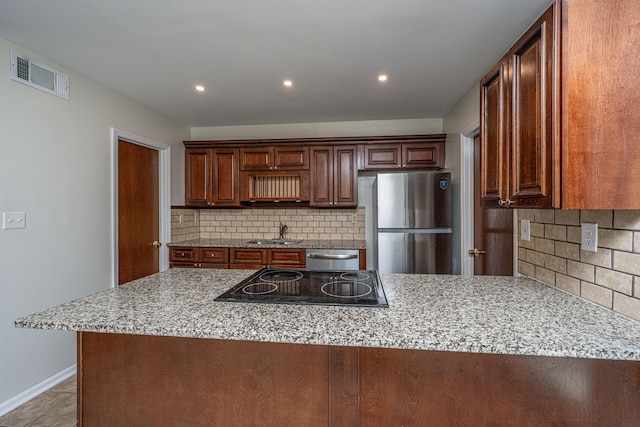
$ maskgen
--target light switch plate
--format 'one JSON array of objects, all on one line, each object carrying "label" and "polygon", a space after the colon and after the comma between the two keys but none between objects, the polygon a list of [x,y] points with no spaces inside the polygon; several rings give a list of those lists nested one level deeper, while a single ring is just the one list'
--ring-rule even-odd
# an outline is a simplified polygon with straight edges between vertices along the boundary
[{"label": "light switch plate", "polygon": [[530,226],[530,220],[526,219],[522,219],[524,220],[521,220],[520,229],[521,240],[526,241],[530,241],[531,239]]},{"label": "light switch plate", "polygon": [[12,229],[22,229],[26,228],[26,212],[3,212],[3,230]]},{"label": "light switch plate", "polygon": [[587,251],[597,252],[598,244],[598,227],[597,223],[581,223],[581,249]]}]

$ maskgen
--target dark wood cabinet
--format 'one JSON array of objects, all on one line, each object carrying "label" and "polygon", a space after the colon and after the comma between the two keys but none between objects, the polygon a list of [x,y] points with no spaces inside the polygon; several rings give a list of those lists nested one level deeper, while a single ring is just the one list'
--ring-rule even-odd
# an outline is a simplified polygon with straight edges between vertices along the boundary
[{"label": "dark wood cabinet", "polygon": [[305,170],[309,168],[309,151],[307,146],[275,146],[271,147],[250,147],[240,148],[240,156],[241,160],[240,165],[240,170],[257,170],[261,171],[272,170]]},{"label": "dark wood cabinet", "polygon": [[554,95],[554,79],[560,77],[555,74],[556,58],[555,32],[556,25],[553,5],[525,34],[502,59],[481,80],[481,204],[486,207],[554,207],[553,186],[554,167],[552,157],[555,141],[553,131]]},{"label": "dark wood cabinet", "polygon": [[306,252],[304,249],[288,248],[283,249],[269,249],[268,256],[268,266],[287,268],[304,268],[306,264]]},{"label": "dark wood cabinet", "polygon": [[311,181],[310,206],[315,207],[333,207],[344,208],[357,206],[357,146],[340,145],[338,146],[319,146],[311,148],[310,181]]},{"label": "dark wood cabinet", "polygon": [[613,4],[601,4],[586,0],[556,0],[554,4],[527,32],[508,53],[481,81],[482,206],[547,207],[567,209],[640,209],[640,169],[636,166],[640,159],[640,144],[630,142],[640,139],[640,110],[637,106],[637,95],[640,91],[640,80],[633,71],[640,69],[640,59],[633,47],[640,45],[640,32],[634,30],[640,15],[640,3],[634,0],[622,0]]},{"label": "dark wood cabinet", "polygon": [[194,149],[186,148],[185,153],[185,206],[202,207],[240,207],[238,160],[238,149],[231,148],[211,149]]},{"label": "dark wood cabinet", "polygon": [[258,269],[267,266],[271,266],[291,268],[304,268],[306,263],[306,253],[305,249],[293,248],[230,248],[230,263],[229,267],[232,269]]},{"label": "dark wood cabinet", "polygon": [[368,170],[390,170],[420,168],[440,168],[444,167],[444,143],[435,143],[426,142],[422,143],[396,144],[386,144],[364,145],[362,150],[363,154],[363,169]]},{"label": "dark wood cabinet", "polygon": [[180,267],[199,268],[228,268],[229,258],[229,248],[212,248],[190,247],[170,247],[170,268]]}]

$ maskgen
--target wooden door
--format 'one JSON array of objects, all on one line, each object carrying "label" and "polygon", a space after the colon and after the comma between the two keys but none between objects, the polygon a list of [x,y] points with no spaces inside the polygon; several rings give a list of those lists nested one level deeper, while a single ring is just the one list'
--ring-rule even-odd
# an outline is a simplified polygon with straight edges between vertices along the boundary
[{"label": "wooden door", "polygon": [[513,211],[509,209],[491,209],[483,208],[481,203],[480,154],[481,150],[480,137],[476,136],[474,141],[474,247],[469,250],[478,249],[480,253],[474,260],[474,275],[488,275],[513,276],[514,241],[513,230]]},{"label": "wooden door", "polygon": [[503,60],[486,74],[481,81],[481,110],[480,129],[482,145],[481,150],[481,167],[480,192],[482,205],[488,207],[499,207],[498,202],[507,199],[506,180],[508,176],[509,161],[508,150],[510,142],[509,109],[509,72],[510,64],[508,60]]},{"label": "wooden door", "polygon": [[334,149],[334,170],[333,174],[334,186],[334,197],[333,206],[344,207],[356,207],[358,202],[357,189],[357,165],[356,161],[357,153],[357,146],[336,146]]},{"label": "wooden door", "polygon": [[159,224],[159,156],[157,151],[143,146],[119,140],[118,147],[118,285],[155,273],[159,271]]},{"label": "wooden door", "polygon": [[212,179],[211,175],[212,165],[212,149],[185,149],[185,206],[209,206],[211,202],[211,193]]},{"label": "wooden door", "polygon": [[364,145],[363,149],[364,153],[364,168],[369,170],[382,169],[396,169],[401,167],[401,144],[377,144],[375,145]]},{"label": "wooden door", "polygon": [[441,143],[414,143],[412,144],[402,144],[402,167],[407,169],[412,168],[440,168],[445,166],[445,144]]},{"label": "wooden door", "polygon": [[552,6],[528,31],[513,48],[511,58],[513,71],[511,80],[513,103],[511,110],[513,128],[511,145],[512,147],[509,198],[516,207],[527,206],[552,207],[553,170],[552,157],[554,139],[553,134],[554,32],[554,10]]}]

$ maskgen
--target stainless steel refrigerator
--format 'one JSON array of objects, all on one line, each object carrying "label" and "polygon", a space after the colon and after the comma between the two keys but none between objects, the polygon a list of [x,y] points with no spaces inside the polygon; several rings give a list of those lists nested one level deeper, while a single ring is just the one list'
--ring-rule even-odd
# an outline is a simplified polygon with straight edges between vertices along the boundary
[{"label": "stainless steel refrigerator", "polygon": [[451,178],[449,172],[409,172],[407,173],[389,173],[377,174],[375,179],[374,204],[374,250],[377,254],[377,267],[380,272],[405,273],[425,273],[452,274],[452,227]]}]

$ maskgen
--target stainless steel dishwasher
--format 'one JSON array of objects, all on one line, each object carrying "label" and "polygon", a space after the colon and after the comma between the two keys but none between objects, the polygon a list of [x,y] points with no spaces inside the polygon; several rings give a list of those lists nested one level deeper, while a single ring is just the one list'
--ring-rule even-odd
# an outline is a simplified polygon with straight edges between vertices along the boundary
[{"label": "stainless steel dishwasher", "polygon": [[359,270],[359,250],[355,249],[307,249],[306,252],[307,256],[306,263],[306,269],[311,270]]}]

